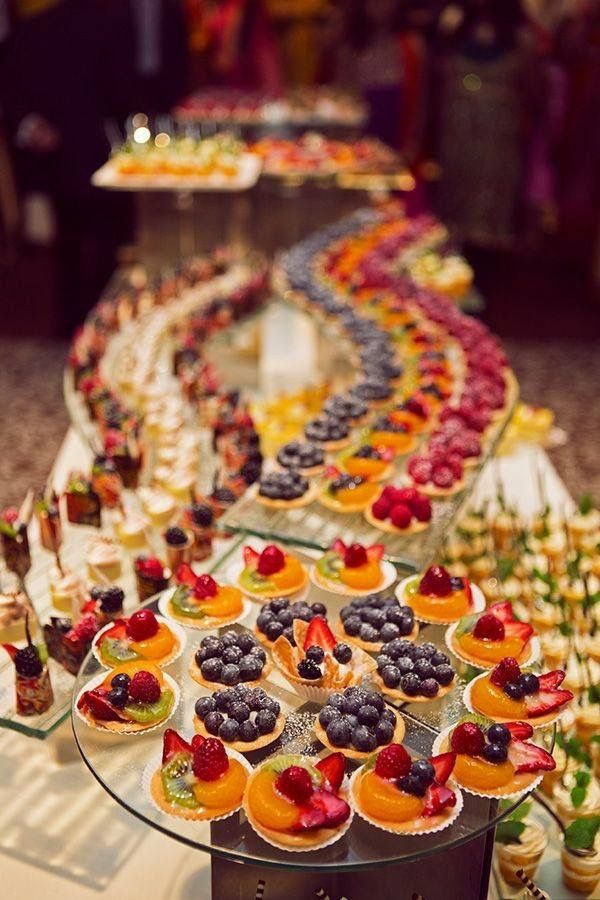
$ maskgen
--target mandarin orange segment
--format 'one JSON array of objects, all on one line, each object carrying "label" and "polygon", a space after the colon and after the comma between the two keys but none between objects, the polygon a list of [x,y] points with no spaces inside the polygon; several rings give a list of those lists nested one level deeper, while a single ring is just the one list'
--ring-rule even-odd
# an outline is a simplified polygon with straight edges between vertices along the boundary
[{"label": "mandarin orange segment", "polygon": [[525,644],[519,637],[507,637],[499,641],[487,641],[477,638],[471,633],[466,633],[458,638],[458,643],[467,655],[473,658],[486,663],[497,663],[505,657],[514,657],[519,661],[524,649]]},{"label": "mandarin orange segment", "polygon": [[411,596],[409,602],[415,613],[424,615],[428,618],[444,621],[450,618],[459,618],[463,616],[468,612],[469,606],[468,597],[464,591],[458,591],[446,597],[438,597],[416,593]]},{"label": "mandarin orange segment", "polygon": [[369,482],[365,482],[351,489],[342,488],[335,493],[335,500],[344,505],[352,505],[361,504],[368,505],[375,497],[380,489],[378,485]]},{"label": "mandarin orange segment", "polygon": [[286,556],[283,569],[269,576],[277,588],[282,588],[287,589],[303,583],[304,577],[303,567],[298,560],[290,556]]},{"label": "mandarin orange segment", "polygon": [[355,457],[349,456],[343,463],[343,467],[346,472],[352,476],[359,476],[369,478],[374,478],[379,476],[387,468],[388,463],[384,460]]},{"label": "mandarin orange segment", "polygon": [[192,789],[196,798],[201,805],[210,808],[230,808],[241,801],[248,776],[247,772],[238,760],[229,758],[229,768],[222,776],[214,781],[199,781],[194,784]]},{"label": "mandarin orange segment", "polygon": [[200,607],[207,616],[223,617],[238,614],[242,609],[242,592],[238,589],[232,586],[223,586],[218,589],[216,597],[201,602]]},{"label": "mandarin orange segment", "polygon": [[353,568],[345,567],[340,570],[340,578],[343,583],[354,589],[371,589],[379,586],[382,580],[382,575],[380,567],[377,562],[370,562],[365,565]]},{"label": "mandarin orange segment", "polygon": [[275,791],[276,773],[265,768],[256,773],[253,777],[248,790],[248,806],[256,820],[265,827],[279,831],[284,831],[292,829],[299,819],[299,808]]},{"label": "mandarin orange segment", "polygon": [[414,440],[411,433],[401,433],[382,431],[373,431],[370,439],[372,444],[376,446],[381,446],[390,448],[399,453],[406,452],[412,445]]},{"label": "mandarin orange segment", "polygon": [[175,637],[169,628],[165,623],[159,623],[158,631],[153,637],[139,641],[132,641],[130,647],[142,657],[149,660],[164,658],[170,654],[175,644]]},{"label": "mandarin orange segment", "polygon": [[381,778],[373,770],[364,774],[360,780],[358,791],[358,797],[361,807],[367,814],[384,821],[395,822],[403,822],[418,818],[423,808],[422,799],[416,796],[403,793],[391,782]]},{"label": "mandarin orange segment", "polygon": [[483,678],[473,682],[471,690],[471,701],[474,707],[485,714],[505,718],[511,720],[518,720],[527,718],[526,707],[524,700],[514,700],[507,696],[501,688],[496,686],[490,682],[489,678]]},{"label": "mandarin orange segment", "polygon": [[474,789],[491,790],[501,788],[510,783],[514,774],[514,767],[508,760],[498,764],[488,762],[483,759],[462,754],[458,754],[453,772],[454,777],[461,783]]}]

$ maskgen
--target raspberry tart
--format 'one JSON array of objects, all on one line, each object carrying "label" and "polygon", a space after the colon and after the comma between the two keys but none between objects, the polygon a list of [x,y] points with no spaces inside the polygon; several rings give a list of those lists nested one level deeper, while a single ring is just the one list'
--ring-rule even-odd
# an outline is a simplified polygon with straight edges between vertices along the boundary
[{"label": "raspberry tart", "polygon": [[271,647],[282,634],[294,647],[295,641],[293,634],[293,621],[297,618],[309,623],[316,615],[327,616],[327,610],[324,604],[317,602],[310,604],[305,600],[291,601],[287,598],[277,598],[263,605],[255,624],[254,633],[264,646]]},{"label": "raspberry tart", "polygon": [[527,666],[536,661],[539,654],[539,642],[535,636],[532,626],[515,618],[512,604],[508,601],[491,605],[483,614],[464,617],[446,630],[446,643],[451,652],[461,660],[481,669],[491,669],[505,657],[514,657],[520,665]]},{"label": "raspberry tart", "polygon": [[449,451],[433,450],[430,453],[415,455],[410,458],[407,465],[407,476],[415,487],[432,498],[442,498],[454,495],[464,489],[463,466],[463,458]]},{"label": "raspberry tart", "polygon": [[335,692],[328,697],[315,722],[314,729],[317,739],[330,750],[339,750],[347,757],[355,759],[365,759],[377,748],[393,742],[398,743],[402,741],[405,731],[404,721],[398,712],[386,704],[382,695],[375,691],[368,691],[359,687],[349,687],[342,692]]},{"label": "raspberry tart", "polygon": [[237,811],[240,807],[251,769],[250,765],[240,755],[225,747],[221,740],[195,735],[189,742],[174,730],[168,729],[164,732],[162,757],[148,766],[145,778],[150,799],[156,807],[167,814],[190,820],[206,821],[224,818]]},{"label": "raspberry tart", "polygon": [[206,737],[216,736],[228,747],[243,753],[263,748],[274,742],[281,734],[285,726],[285,718],[278,701],[268,695],[263,688],[240,684],[235,687],[214,692],[212,695],[200,697],[195,703],[194,730]]},{"label": "raspberry tart", "polygon": [[260,553],[249,546],[245,546],[243,552],[244,566],[237,575],[236,584],[244,593],[254,599],[263,600],[292,595],[306,587],[308,580],[307,571],[297,558],[272,544],[265,547]]},{"label": "raspberry tart", "polygon": [[348,793],[345,780],[345,762],[341,753],[335,753],[320,760],[293,754],[283,754],[269,758],[251,773],[244,796],[243,807],[250,825],[257,834],[275,847],[293,851],[310,851],[327,846],[339,840],[348,829],[352,820],[352,810],[347,801]]},{"label": "raspberry tart", "polygon": [[413,760],[402,744],[393,743],[372,756],[353,775],[350,784],[351,803],[358,814],[372,825],[393,833],[413,835],[438,831],[449,826],[459,814],[462,807],[462,796],[454,781],[449,781],[455,762],[455,754],[451,752],[424,759]]},{"label": "raspberry tart", "polygon": [[271,669],[265,650],[261,647],[252,633],[245,630],[238,632],[230,630],[219,636],[210,635],[203,638],[198,649],[192,658],[189,671],[192,678],[198,683],[212,690],[220,686],[233,687],[242,682],[252,685],[256,685],[267,676]]},{"label": "raspberry tart", "polygon": [[382,544],[374,544],[368,547],[355,543],[348,546],[338,537],[327,552],[311,567],[310,576],[314,584],[322,589],[333,593],[354,596],[361,596],[387,589],[396,579],[396,570],[392,564],[382,560],[384,549]]},{"label": "raspberry tart", "polygon": [[387,695],[404,702],[427,702],[444,696],[451,691],[454,685],[456,674],[450,663],[448,656],[429,642],[418,645],[408,640],[397,638],[383,645],[376,659],[377,672],[374,678],[377,687]]},{"label": "raspberry tart", "polygon": [[379,486],[368,478],[363,476],[341,473],[339,469],[330,465],[326,470],[326,478],[322,489],[318,496],[319,502],[327,508],[336,512],[350,513],[363,511],[366,507],[372,503],[379,492]]},{"label": "raspberry tart", "polygon": [[233,623],[244,617],[250,605],[248,601],[244,601],[243,594],[239,588],[229,585],[220,585],[208,574],[196,575],[188,564],[181,564],[175,572],[175,579],[177,586],[173,592],[164,592],[159,601],[159,609],[163,615],[190,628],[206,630]]},{"label": "raspberry tart", "polygon": [[368,523],[379,530],[392,534],[405,535],[420,533],[429,527],[433,515],[431,502],[429,498],[414,488],[406,487],[399,488],[392,485],[386,485],[373,503],[364,512],[364,516]]},{"label": "raspberry tart", "polygon": [[463,701],[470,711],[487,717],[495,722],[528,721],[535,727],[545,726],[557,720],[573,698],[573,692],[560,688],[566,673],[561,670],[556,670],[539,675],[522,670],[515,658],[505,658],[490,672],[486,672],[471,681],[464,692]]},{"label": "raspberry tart", "polygon": [[102,731],[117,733],[134,733],[149,730],[165,722],[174,711],[179,701],[179,690],[174,680],[153,663],[142,661],[124,662],[108,673],[104,672],[91,680],[86,688],[80,692],[76,702],[77,713],[85,723]]},{"label": "raspberry tart", "polygon": [[409,606],[401,606],[395,597],[383,597],[379,595],[370,594],[365,597],[359,597],[354,599],[340,610],[340,631],[345,639],[370,653],[377,653],[392,640],[399,638],[415,640],[420,629]]},{"label": "raspberry tart", "polygon": [[115,620],[107,625],[98,632],[93,641],[93,651],[99,662],[106,667],[115,668],[125,662],[137,660],[150,661],[160,667],[168,665],[179,656],[185,644],[185,633],[177,625],[170,623],[147,608],[137,610],[128,617]]},{"label": "raspberry tart", "polygon": [[464,616],[474,613],[482,612],[485,607],[485,600],[481,591],[466,578],[452,575],[442,566],[433,565],[421,576],[417,575],[404,579],[396,589],[396,596],[401,603],[411,606],[417,620],[433,624],[452,624]]}]

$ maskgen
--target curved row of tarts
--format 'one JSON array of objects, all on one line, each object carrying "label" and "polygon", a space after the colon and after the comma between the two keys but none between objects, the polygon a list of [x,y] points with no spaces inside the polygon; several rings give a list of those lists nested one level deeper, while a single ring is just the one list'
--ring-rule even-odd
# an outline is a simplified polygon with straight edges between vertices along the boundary
[{"label": "curved row of tarts", "polygon": [[[246,547],[243,566],[233,570],[234,584],[220,585],[209,575],[197,575],[186,564],[177,571],[177,586],[160,595],[158,616],[146,607],[110,622],[94,637],[93,652],[105,668],[83,688],[76,700],[76,714],[93,728],[125,735],[165,726],[180,701],[180,687],[165,670],[184,650],[187,627],[213,630],[246,617],[245,594],[264,600],[253,630],[241,628],[204,636],[189,662],[189,675],[207,690],[194,704],[193,734],[164,730],[161,750],[146,766],[142,786],[150,803],[169,815],[192,820],[216,820],[243,808],[250,825],[269,844],[292,851],[313,850],[334,843],[347,831],[355,813],[374,826],[396,834],[425,834],[449,827],[463,806],[462,791],[490,798],[514,797],[532,789],[556,765],[552,756],[532,740],[534,730],[556,722],[574,696],[560,687],[565,674],[559,670],[536,675],[531,666],[540,651],[532,628],[514,617],[510,603],[495,604],[486,610],[468,580],[452,578],[440,565],[398,583],[394,597],[370,588],[347,588],[350,599],[335,621],[328,621],[324,603],[307,603],[305,589],[309,575],[296,557],[271,544],[260,553]],[[448,654],[431,642],[417,642],[421,622],[447,623],[446,650],[481,670],[462,692],[467,714],[438,735],[429,758],[414,758],[402,743],[406,729],[401,715],[389,701],[430,702],[454,688],[455,674]],[[300,696],[322,705],[314,724],[315,737],[331,752],[322,759],[280,752],[253,768],[243,754],[274,744],[285,728],[286,714],[263,686],[274,665]],[[382,564],[358,544],[344,549],[336,542],[343,570]],[[349,778],[346,772],[348,759],[356,767]]]}]

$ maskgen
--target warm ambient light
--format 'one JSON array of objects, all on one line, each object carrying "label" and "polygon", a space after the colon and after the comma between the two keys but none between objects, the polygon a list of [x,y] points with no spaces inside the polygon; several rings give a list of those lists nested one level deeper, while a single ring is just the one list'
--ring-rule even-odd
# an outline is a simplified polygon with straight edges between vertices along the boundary
[{"label": "warm ambient light", "polygon": [[161,132],[155,136],[154,141],[156,148],[163,148],[168,146],[171,139],[169,134]]},{"label": "warm ambient light", "polygon": [[135,113],[132,118],[132,124],[134,128],[138,128],[142,127],[147,126],[148,122],[148,118],[146,114],[142,113]]},{"label": "warm ambient light", "polygon": [[146,143],[149,141],[151,134],[149,129],[144,126],[135,128],[133,135],[134,141],[141,144]]}]

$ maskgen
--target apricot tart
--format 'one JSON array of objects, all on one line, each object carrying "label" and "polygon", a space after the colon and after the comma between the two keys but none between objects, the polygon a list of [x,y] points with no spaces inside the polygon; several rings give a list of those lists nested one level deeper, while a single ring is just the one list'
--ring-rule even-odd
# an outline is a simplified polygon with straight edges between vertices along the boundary
[{"label": "apricot tart", "polygon": [[491,669],[505,657],[515,658],[520,665],[528,665],[536,661],[539,651],[539,643],[534,636],[534,630],[531,625],[517,620],[514,616],[512,603],[508,601],[491,605],[484,614],[462,617],[458,623],[450,626],[446,632],[446,645],[461,660],[479,668]]},{"label": "apricot tart", "polygon": [[203,638],[191,661],[189,671],[192,678],[198,683],[210,688],[220,685],[232,688],[241,682],[256,684],[267,675],[271,667],[267,660],[266,652],[258,643],[254,635],[248,631],[237,632],[232,629],[219,636],[210,635]]},{"label": "apricot tart", "polygon": [[152,663],[135,660],[120,665],[92,679],[87,687],[80,692],[76,702],[77,713],[87,724],[98,729],[118,733],[131,733],[145,731],[160,725],[168,719],[175,709],[179,700],[179,690],[174,680]]},{"label": "apricot tart", "polygon": [[497,798],[509,797],[531,790],[541,781],[544,772],[551,771],[556,767],[555,760],[546,750],[528,741],[533,734],[533,727],[527,722],[490,723],[465,720],[441,733],[434,743],[434,751],[440,753],[450,750],[457,754],[453,774],[454,780],[467,791],[482,796]]},{"label": "apricot tart", "polygon": [[321,616],[316,616],[308,623],[300,619],[293,620],[294,647],[283,635],[275,641],[272,650],[272,656],[275,664],[299,694],[317,702],[324,702],[330,693],[358,684],[375,670],[375,663],[367,653],[357,647],[353,649],[347,644],[338,642],[325,619]]},{"label": "apricot tart", "polygon": [[418,645],[406,639],[396,638],[383,646],[376,659],[377,672],[373,679],[377,685],[385,694],[406,702],[425,702],[445,695],[452,689],[456,673],[450,664],[449,657],[429,642]]},{"label": "apricot tart", "polygon": [[349,687],[342,692],[337,692],[330,695],[320,712],[314,725],[315,735],[322,744],[332,750],[340,750],[347,758],[364,759],[376,749],[392,742],[401,743],[405,730],[403,719],[397,711],[386,705],[383,696],[378,692],[365,690],[359,687]]},{"label": "apricot tart", "polygon": [[432,517],[432,505],[428,497],[420,493],[414,488],[407,487],[399,488],[392,485],[386,485],[372,505],[364,511],[364,516],[368,523],[381,530],[392,534],[407,535],[419,533],[429,527]]},{"label": "apricot tart", "polygon": [[556,720],[574,696],[572,692],[559,687],[566,676],[563,670],[557,670],[538,675],[522,670],[515,658],[505,658],[490,672],[484,673],[473,680],[467,687],[462,700],[470,711],[486,716],[496,722],[528,721],[535,727],[542,727]]},{"label": "apricot tart", "polygon": [[356,812],[369,823],[386,831],[401,834],[414,834],[435,832],[449,826],[458,815],[462,807],[462,795],[452,782],[448,782],[456,760],[454,752],[446,753],[426,759],[412,760],[409,754],[401,744],[393,743],[382,749],[353,774],[350,784],[351,802]]},{"label": "apricot tart", "polygon": [[369,436],[369,442],[376,447],[391,449],[396,455],[405,454],[412,451],[416,442],[415,437],[410,426],[405,422],[400,422],[391,415],[387,414],[378,417],[373,423]]},{"label": "apricot tart", "polygon": [[161,617],[157,617],[151,609],[145,608],[137,610],[127,618],[118,619],[108,624],[98,632],[93,641],[94,654],[100,663],[113,669],[124,662],[138,660],[148,660],[159,666],[166,666],[177,658],[185,645],[185,633],[177,626],[169,623]]},{"label": "apricot tart", "polygon": [[237,585],[246,595],[259,600],[266,600],[276,597],[288,596],[302,590],[308,582],[308,575],[305,568],[296,557],[271,544],[266,547],[259,553],[249,546],[244,547],[243,556],[245,565],[237,577]]},{"label": "apricot tart", "polygon": [[164,592],[159,601],[159,609],[166,617],[192,628],[206,630],[233,623],[243,617],[250,607],[249,601],[245,601],[239,588],[228,585],[220,585],[208,574],[196,575],[188,564],[181,564],[175,574],[177,586],[173,592]]},{"label": "apricot tart", "polygon": [[346,546],[341,539],[336,539],[326,553],[311,567],[310,574],[311,580],[320,588],[338,594],[361,596],[386,589],[392,584],[396,576],[395,566],[382,560],[384,549],[383,544],[375,544],[368,547],[356,543]]},{"label": "apricot tart", "polygon": [[189,743],[173,729],[167,729],[163,736],[162,759],[150,764],[146,772],[147,789],[152,803],[163,812],[184,819],[203,821],[225,818],[240,809],[251,768],[244,758],[231,750],[226,750],[222,742],[215,738],[206,738],[196,733]]},{"label": "apricot tart", "polygon": [[338,465],[341,470],[351,476],[358,476],[371,481],[381,481],[392,476],[394,469],[394,451],[384,448],[377,448],[367,443],[357,447],[344,451],[337,458]]},{"label": "apricot tart", "polygon": [[293,645],[295,644],[293,633],[293,620],[298,619],[308,622],[317,615],[326,617],[327,609],[323,603],[315,602],[309,605],[306,600],[291,601],[287,598],[277,598],[264,604],[257,618],[254,631],[260,642],[269,647],[282,635]]},{"label": "apricot tart", "polygon": [[318,497],[320,503],[332,511],[349,513],[363,511],[375,498],[379,492],[379,486],[364,476],[342,473],[335,467],[328,467],[326,471],[326,479],[323,487]]},{"label": "apricot tart", "polygon": [[327,846],[340,839],[349,827],[352,819],[352,811],[347,801],[347,790],[344,779],[345,763],[341,753],[335,753],[320,760],[292,754],[285,754],[272,757],[255,769],[250,777],[244,794],[243,807],[249,823],[256,833],[270,844],[286,850],[309,851]]},{"label": "apricot tart", "polygon": [[233,749],[243,753],[266,747],[279,737],[285,727],[285,719],[278,701],[268,696],[264,688],[240,684],[236,687],[218,691],[209,696],[200,697],[195,703],[194,729],[205,736],[218,736],[220,740]]},{"label": "apricot tart", "polygon": [[388,643],[397,638],[416,639],[419,631],[412,609],[407,606],[401,606],[396,598],[370,594],[364,597],[355,598],[340,610],[340,628],[345,638],[368,652],[378,652]]},{"label": "apricot tart", "polygon": [[396,595],[400,602],[410,606],[418,620],[434,624],[451,624],[466,615],[482,611],[485,607],[485,600],[479,589],[465,578],[451,575],[444,567],[435,565],[429,568],[422,577],[412,576],[403,580],[396,589]]}]

